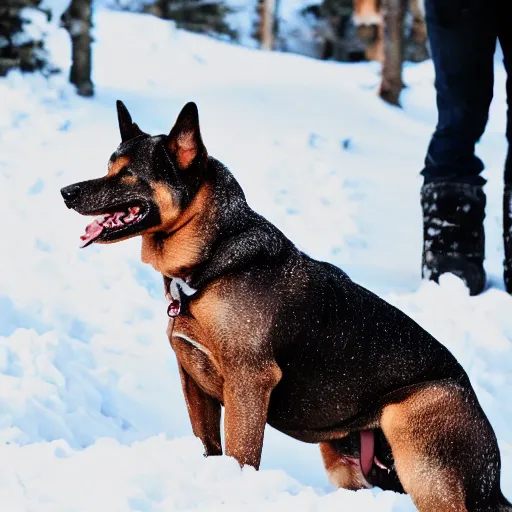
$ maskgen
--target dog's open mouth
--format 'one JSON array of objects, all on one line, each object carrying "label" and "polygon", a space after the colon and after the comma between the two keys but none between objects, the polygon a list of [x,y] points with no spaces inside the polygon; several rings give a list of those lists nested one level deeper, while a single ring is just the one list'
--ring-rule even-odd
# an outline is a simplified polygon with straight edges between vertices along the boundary
[{"label": "dog's open mouth", "polygon": [[82,248],[86,247],[104,235],[109,235],[122,230],[127,227],[135,224],[141,220],[144,216],[140,206],[131,206],[125,211],[119,211],[111,213],[107,213],[97,216],[92,223],[87,226],[84,234],[79,238],[82,240],[80,246]]}]

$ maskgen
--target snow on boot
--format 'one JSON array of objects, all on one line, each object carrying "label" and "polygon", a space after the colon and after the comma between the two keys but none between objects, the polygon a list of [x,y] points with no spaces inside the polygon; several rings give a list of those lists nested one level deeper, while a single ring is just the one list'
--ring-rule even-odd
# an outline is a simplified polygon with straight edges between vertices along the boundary
[{"label": "snow on boot", "polygon": [[504,245],[505,252],[504,269],[504,275],[505,287],[508,293],[512,294],[512,185],[506,185],[504,193],[503,210]]},{"label": "snow on boot", "polygon": [[[483,222],[485,214],[486,197],[481,186],[460,183],[440,182],[432,182],[423,186],[421,192],[421,202],[423,211],[424,229],[424,238],[422,264],[422,277],[438,282],[439,276],[445,273],[451,273],[462,279],[469,289],[471,295],[477,295],[484,289],[486,276],[483,266],[485,243]],[[512,242],[510,248],[510,262],[512,262]]]}]

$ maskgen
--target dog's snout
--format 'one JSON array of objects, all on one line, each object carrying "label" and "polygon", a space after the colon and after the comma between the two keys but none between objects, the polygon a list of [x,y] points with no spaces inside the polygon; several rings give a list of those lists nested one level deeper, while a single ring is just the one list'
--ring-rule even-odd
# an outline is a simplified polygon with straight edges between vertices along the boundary
[{"label": "dog's snout", "polygon": [[67,205],[68,204],[72,202],[78,198],[80,194],[80,187],[77,185],[71,185],[61,189],[61,193],[63,198]]}]

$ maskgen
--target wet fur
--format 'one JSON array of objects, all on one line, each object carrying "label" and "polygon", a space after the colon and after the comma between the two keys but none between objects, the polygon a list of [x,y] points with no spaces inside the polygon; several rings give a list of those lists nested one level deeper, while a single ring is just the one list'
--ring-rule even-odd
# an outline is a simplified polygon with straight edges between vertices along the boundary
[{"label": "wet fur", "polygon": [[[251,209],[233,175],[220,162],[208,156],[201,139],[195,105],[186,105],[169,136],[151,137],[143,133],[119,107],[122,143],[111,159],[110,176],[80,183],[80,196],[66,203],[82,213],[97,211],[122,198],[142,196],[153,215],[140,230],[129,236],[142,235],[142,259],[163,274],[166,293],[171,279],[179,276],[198,292],[183,300],[182,314],[169,322],[167,334],[177,357],[185,398],[194,434],[202,440],[207,455],[221,455],[220,410],[225,407],[224,430],[225,453],[243,463],[259,468],[265,423],[301,441],[319,443],[326,467],[333,484],[355,489],[376,485],[399,492],[408,491],[421,512],[452,510],[475,512],[512,510],[500,491],[500,459],[496,438],[465,373],[450,352],[409,317],[351,280],[339,267],[312,259],[298,249],[273,225]],[[376,454],[392,471],[374,466],[366,477],[354,464],[360,454],[359,431],[372,430],[376,437]],[[123,165],[129,165],[134,180],[122,182]],[[98,196],[97,190],[109,190]]]}]

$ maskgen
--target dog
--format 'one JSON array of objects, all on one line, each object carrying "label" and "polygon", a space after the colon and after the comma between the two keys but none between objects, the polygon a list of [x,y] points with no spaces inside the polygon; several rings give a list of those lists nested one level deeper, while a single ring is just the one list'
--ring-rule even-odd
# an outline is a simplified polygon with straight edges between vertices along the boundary
[{"label": "dog", "polygon": [[197,106],[192,102],[185,105],[168,135],[149,136],[136,125],[122,102],[116,103],[122,142],[110,158],[106,176],[70,185],[61,190],[66,206],[83,215],[97,216],[82,236],[82,245],[114,243],[141,235],[142,241],[141,259],[163,275],[165,292],[169,300],[168,338],[176,356],[193,433],[201,439],[207,456],[222,455],[220,423],[223,405],[225,453],[244,465],[259,467],[266,423],[301,442],[318,443],[330,481],[336,486],[354,490],[376,486],[409,494],[420,512],[495,512],[512,511],[500,488],[501,461],[496,437],[465,372],[451,353],[405,314],[351,280],[342,270],[328,263],[317,261],[302,253],[280,230],[249,207],[241,187],[225,166],[207,153],[200,131]]}]

